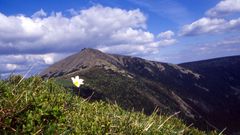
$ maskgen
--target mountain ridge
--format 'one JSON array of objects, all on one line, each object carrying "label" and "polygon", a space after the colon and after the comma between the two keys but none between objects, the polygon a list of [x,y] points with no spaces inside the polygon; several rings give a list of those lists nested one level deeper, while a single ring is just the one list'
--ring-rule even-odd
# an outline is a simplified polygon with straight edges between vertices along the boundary
[{"label": "mountain ridge", "polygon": [[[222,76],[208,70],[200,70],[193,68],[192,64],[186,63],[176,65],[174,64],[145,60],[141,58],[135,57],[112,54],[106,54],[97,50],[87,48],[76,54],[68,57],[51,66],[40,74],[47,79],[52,77],[69,82],[69,78],[75,75],[79,75],[85,79],[89,84],[89,88],[84,89],[97,95],[101,95],[100,99],[119,103],[124,109],[134,108],[138,111],[145,109],[146,113],[150,113],[157,107],[166,113],[173,113],[177,111],[181,111],[180,117],[181,117],[190,123],[194,122],[197,127],[206,129],[215,127],[221,130],[227,126],[229,132],[239,132],[239,123],[231,120],[240,120],[238,113],[240,112],[236,107],[240,105],[239,95],[233,94],[231,98],[225,97],[226,92],[228,94],[239,90],[240,86],[236,86],[230,90],[228,83],[223,83],[220,81],[229,81]],[[233,78],[235,84],[240,84],[240,80],[238,77],[236,68]],[[221,72],[232,73],[228,70],[228,68],[221,70]],[[219,77],[220,79],[213,81],[209,81],[208,77],[215,79]],[[221,83],[228,86],[223,87],[217,83]],[[236,60],[236,67],[240,64],[240,62]],[[211,71],[219,66],[216,65]],[[214,64],[207,64],[210,66]],[[212,76],[207,74],[213,74]]]}]

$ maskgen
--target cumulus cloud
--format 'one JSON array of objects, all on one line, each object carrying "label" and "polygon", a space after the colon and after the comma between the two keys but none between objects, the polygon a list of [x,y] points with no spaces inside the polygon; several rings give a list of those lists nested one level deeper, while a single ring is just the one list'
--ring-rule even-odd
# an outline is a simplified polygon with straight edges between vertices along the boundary
[{"label": "cumulus cloud", "polygon": [[220,2],[217,5],[206,12],[206,15],[214,17],[215,16],[222,16],[232,13],[239,13],[240,11],[240,0],[224,0]]},{"label": "cumulus cloud", "polygon": [[98,49],[104,52],[109,52],[119,54],[123,52],[124,52],[129,55],[139,55],[139,52],[141,52],[141,55],[152,53],[156,53],[156,51],[159,51],[155,49],[150,47],[149,48],[144,46],[145,45],[135,45],[125,44],[121,44],[123,45],[109,46],[102,46],[98,47]]},{"label": "cumulus cloud", "polygon": [[240,27],[240,20],[239,15],[223,17],[234,13],[239,13],[240,11],[240,0],[224,0],[222,1],[221,1],[214,7],[210,9],[205,13],[207,17],[203,17],[190,24],[185,25],[181,28],[180,33],[180,35],[185,36],[191,36],[204,34],[213,33],[220,33],[234,31],[239,31]]},{"label": "cumulus cloud", "polygon": [[117,35],[112,35],[112,37],[118,39],[122,40],[121,44],[109,46],[99,46],[96,48],[104,52],[108,52],[120,54],[125,53],[123,54],[139,56],[140,55],[144,57],[150,54],[154,54],[159,53],[159,49],[157,48],[161,47],[175,44],[176,43],[176,39],[174,37],[175,33],[169,30],[165,32],[161,32],[157,37],[158,40],[157,41],[152,33],[141,31],[143,30],[136,31],[132,29],[128,29],[124,32],[122,32],[115,34]]},{"label": "cumulus cloud", "polygon": [[183,28],[181,30],[180,35],[185,36],[190,36],[203,34],[210,33],[217,33],[229,31],[235,31],[239,30],[240,26],[240,18],[229,20],[227,20],[219,18],[210,18],[204,17],[190,24],[183,26]]},{"label": "cumulus cloud", "polygon": [[78,15],[67,17],[63,16],[62,13],[54,13],[48,17],[42,9],[34,14],[33,17],[27,17],[22,15],[12,16],[6,16],[0,13],[0,40],[1,54],[6,53],[13,54],[20,53],[18,54],[27,53],[35,53],[66,52],[75,52],[85,47],[108,46],[125,44],[142,45],[149,43],[157,42],[154,35],[146,30],[146,18],[142,12],[138,9],[129,11],[117,8],[113,8],[100,6],[95,6],[75,13]]},{"label": "cumulus cloud", "polygon": [[5,69],[13,70],[6,64],[14,64],[16,65],[15,69],[21,69],[25,63],[25,65],[29,65],[33,63],[42,67],[54,63],[60,55],[62,59],[67,54],[71,54],[77,52],[86,47],[98,48],[106,52],[114,53],[117,48],[118,52],[115,53],[128,54],[131,54],[140,56],[149,53],[156,53],[159,49],[160,46],[173,44],[176,39],[170,38],[167,39],[163,38],[158,38],[151,32],[147,31],[146,18],[144,14],[139,9],[131,10],[126,10],[118,8],[105,7],[98,5],[83,10],[77,11],[70,9],[71,16],[64,16],[64,14],[60,12],[52,13],[49,15],[42,9],[36,12],[30,17],[22,15],[16,15],[8,16],[0,13],[0,57],[6,57],[6,62],[0,64],[5,64]]},{"label": "cumulus cloud", "polygon": [[27,71],[30,67],[34,67],[33,68],[31,72],[35,74],[35,73],[39,73],[39,71],[43,70],[43,69],[59,60],[71,54],[69,54],[59,53],[61,54],[55,53],[48,53],[46,54],[20,54],[16,55],[12,54],[8,55],[0,55],[1,62],[0,65],[0,74],[15,73],[26,73],[26,69]]},{"label": "cumulus cloud", "polygon": [[36,12],[32,15],[32,18],[38,18],[47,16],[47,13],[42,9]]},{"label": "cumulus cloud", "polygon": [[159,33],[157,37],[160,38],[166,39],[170,39],[175,35],[173,31],[169,30],[168,31]]},{"label": "cumulus cloud", "polygon": [[154,42],[154,35],[152,33],[141,30],[142,29],[135,30],[131,28],[127,28],[127,29],[120,30],[114,33],[110,36],[113,41],[115,41],[117,43],[137,43],[142,44],[152,42]]},{"label": "cumulus cloud", "polygon": [[15,64],[0,64],[1,72],[4,73],[14,71],[17,67],[17,65]]}]

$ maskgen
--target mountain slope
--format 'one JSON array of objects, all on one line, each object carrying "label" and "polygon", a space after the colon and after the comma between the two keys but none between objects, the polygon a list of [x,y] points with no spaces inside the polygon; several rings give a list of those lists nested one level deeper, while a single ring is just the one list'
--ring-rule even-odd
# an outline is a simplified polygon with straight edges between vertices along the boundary
[{"label": "mountain slope", "polygon": [[[195,126],[206,129],[215,127],[221,130],[227,126],[229,132],[233,132],[238,131],[240,122],[235,120],[233,125],[232,119],[239,119],[238,115],[240,112],[235,106],[239,106],[239,102],[238,95],[233,95],[235,98],[226,98],[226,90],[221,90],[221,86],[211,82],[212,78],[208,78],[205,74],[211,74],[211,72],[205,73],[199,72],[199,70],[190,67],[189,64],[177,65],[165,63],[150,61],[139,58],[119,55],[106,54],[94,49],[83,49],[82,51],[63,60],[51,66],[40,74],[46,78],[53,77],[57,78],[64,83],[71,83],[70,81],[71,76],[79,75],[86,80],[87,87],[81,89],[81,95],[86,96],[92,96],[92,98],[106,100],[111,102],[115,102],[125,109],[129,109],[133,108],[137,111],[140,111],[144,108],[145,113],[150,114],[154,109],[156,107],[160,108],[161,112],[171,114],[177,111],[181,111],[180,116],[189,123],[195,123]],[[220,74],[217,79],[224,81],[224,80]],[[233,84],[236,92],[239,87]],[[237,60],[236,65],[240,65]],[[228,68],[224,70],[228,73]],[[236,84],[240,84],[237,80]],[[211,76],[216,76],[215,74]]]},{"label": "mountain slope", "polygon": [[240,115],[240,56],[232,56],[230,57],[218,58],[214,59],[195,62],[185,63],[179,65],[181,66],[190,69],[202,75],[202,78],[198,81],[197,86],[201,87],[208,92],[209,99],[206,98],[206,100],[214,105],[210,111],[211,112],[205,112],[208,118],[215,123],[220,126],[226,124],[224,125],[228,125],[233,129],[239,129]]},{"label": "mountain slope", "polygon": [[108,104],[105,102],[88,102],[84,99],[72,94],[70,91],[57,84],[54,79],[47,80],[43,80],[39,77],[31,77],[23,80],[21,76],[12,76],[6,80],[0,80],[0,135],[9,135],[40,134],[53,135],[57,134],[90,135],[117,134],[132,135],[139,134],[143,135],[156,134],[183,134],[190,135],[192,134],[203,135],[207,134],[212,135],[216,135],[216,132],[205,132],[197,130],[196,128],[187,126],[182,121],[175,117],[171,117],[163,115],[158,116],[155,112],[151,116],[147,116],[144,114],[124,110],[115,104]]}]

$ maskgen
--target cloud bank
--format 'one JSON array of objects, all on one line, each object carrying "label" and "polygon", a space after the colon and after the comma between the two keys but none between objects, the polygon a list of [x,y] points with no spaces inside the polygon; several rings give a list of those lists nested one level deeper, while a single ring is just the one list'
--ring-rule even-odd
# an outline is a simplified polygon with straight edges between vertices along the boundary
[{"label": "cloud bank", "polygon": [[206,12],[206,15],[214,17],[218,16],[222,16],[227,15],[233,13],[239,13],[240,11],[240,0],[224,0],[220,2],[216,5],[216,6],[210,9]]},{"label": "cloud bank", "polygon": [[183,27],[181,31],[180,35],[187,36],[192,36],[204,34],[213,33],[221,33],[231,31],[239,31],[240,27],[240,18],[230,20],[226,20],[221,18],[210,18],[204,17],[190,24],[183,26]]},{"label": "cloud bank", "polygon": [[[27,64],[33,64],[37,66],[42,66],[51,64],[58,60],[58,58],[62,58],[68,55],[79,51],[83,48],[88,47],[97,48],[106,52],[136,55],[141,56],[151,53],[158,53],[159,47],[176,43],[174,38],[173,40],[173,36],[158,38],[152,33],[147,30],[146,20],[147,20],[146,16],[138,9],[132,10],[125,10],[118,8],[105,7],[98,5],[83,10],[77,11],[71,9],[71,16],[65,15],[61,12],[52,13],[49,15],[42,9],[36,12],[30,17],[22,15],[16,15],[8,16],[0,13],[0,57],[6,59],[6,62],[1,62],[2,71],[0,68],[0,72],[5,72],[11,70],[23,69],[20,67]],[[27,62],[23,64],[17,63],[21,60]]]},{"label": "cloud bank", "polygon": [[238,15],[233,18],[230,17],[226,18],[227,16],[236,14],[240,12],[240,0],[225,0],[221,1],[214,7],[210,9],[206,12],[206,17],[203,17],[195,21],[190,24],[184,25],[181,30],[180,33],[181,36],[193,36],[205,34],[221,33],[235,31],[239,31],[240,27],[240,19]]}]

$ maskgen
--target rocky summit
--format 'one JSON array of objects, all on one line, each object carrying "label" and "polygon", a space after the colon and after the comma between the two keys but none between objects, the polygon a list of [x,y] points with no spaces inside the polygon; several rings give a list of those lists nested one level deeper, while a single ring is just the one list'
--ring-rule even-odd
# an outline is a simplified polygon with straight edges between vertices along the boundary
[{"label": "rocky summit", "polygon": [[71,77],[78,75],[85,80],[85,84],[81,90],[81,95],[87,97],[97,100],[103,100],[112,103],[116,103],[124,109],[138,111],[143,111],[147,114],[151,114],[154,110],[158,109],[160,113],[172,114],[176,112],[180,111],[179,117],[188,123],[193,123],[195,127],[202,129],[216,129],[220,131],[226,128],[226,133],[240,133],[240,56],[236,56],[220,58],[180,64],[174,64],[151,61],[136,57],[127,56],[112,54],[107,54],[95,49],[86,48],[78,53],[68,57],[54,64],[42,72],[41,76],[45,78],[56,78],[60,82],[67,87],[71,87]]}]

